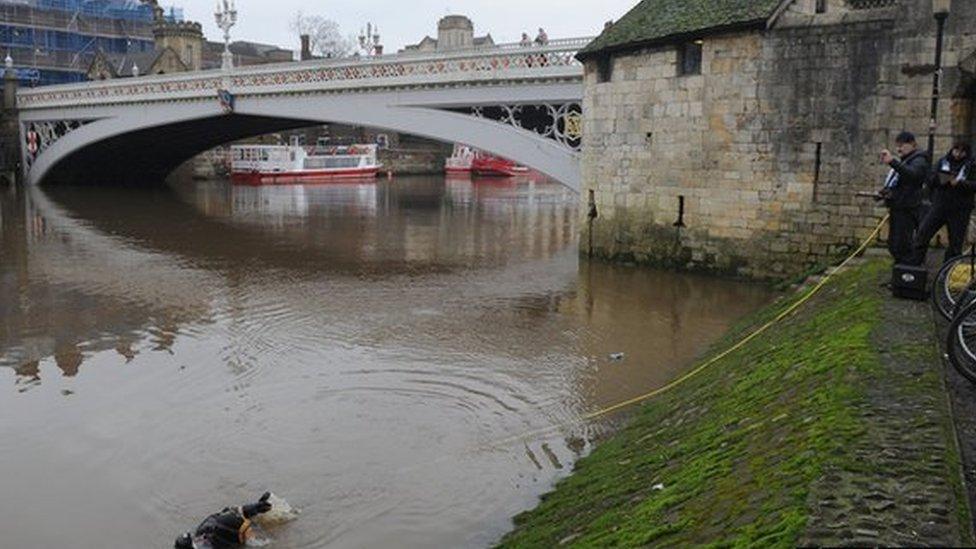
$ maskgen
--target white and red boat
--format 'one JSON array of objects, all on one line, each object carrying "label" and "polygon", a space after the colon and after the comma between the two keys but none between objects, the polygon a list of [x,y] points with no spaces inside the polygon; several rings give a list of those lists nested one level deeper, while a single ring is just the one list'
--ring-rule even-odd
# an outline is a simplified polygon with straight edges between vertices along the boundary
[{"label": "white and red boat", "polygon": [[519,165],[513,161],[501,157],[484,154],[476,156],[472,163],[472,174],[483,176],[509,177],[526,174],[529,170],[527,167]]},{"label": "white and red boat", "polygon": [[328,181],[375,178],[381,166],[377,160],[377,146],[372,144],[356,145],[332,147],[317,149],[311,155],[305,148],[295,145],[236,145],[231,147],[231,178],[233,183],[257,185],[330,182]]},{"label": "white and red boat", "polygon": [[455,144],[452,156],[445,161],[445,171],[449,174],[458,174],[473,173],[477,175],[488,176],[509,177],[527,173],[529,169],[510,160],[483,152],[464,145]]},{"label": "white and red boat", "polygon": [[445,164],[445,172],[448,174],[463,174],[471,172],[472,163],[475,157],[476,153],[475,149],[464,145],[455,144],[452,156],[446,159]]}]

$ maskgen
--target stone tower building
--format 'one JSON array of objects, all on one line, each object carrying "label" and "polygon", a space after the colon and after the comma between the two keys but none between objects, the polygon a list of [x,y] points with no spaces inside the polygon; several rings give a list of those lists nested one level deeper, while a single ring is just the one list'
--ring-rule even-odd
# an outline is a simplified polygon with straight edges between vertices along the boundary
[{"label": "stone tower building", "polygon": [[[878,155],[903,130],[913,131],[925,149],[930,125],[937,28],[933,0],[644,0],[577,55],[585,64],[584,135],[582,156],[583,202],[593,197],[599,213],[580,241],[593,243],[592,254],[609,259],[772,279],[789,278],[835,261],[870,235],[885,213],[874,201],[856,195],[879,190],[888,168],[880,164]],[[976,0],[952,0],[945,32],[942,91],[935,134],[935,155],[942,155],[956,138],[972,142],[976,132]]]},{"label": "stone tower building", "polygon": [[462,15],[448,15],[439,20],[437,39],[426,36],[418,44],[406,46],[403,51],[428,52],[456,50],[475,47],[480,48],[492,48],[495,44],[490,34],[478,37],[474,36],[474,26],[472,20]]},{"label": "stone tower building", "polygon": [[141,0],[152,7],[154,20],[152,28],[155,46],[153,51],[110,55],[99,49],[96,54],[87,72],[89,80],[102,80],[122,77],[139,76],[150,74],[169,74],[181,72],[201,70],[203,65],[205,43],[201,24],[196,22],[186,22],[167,19],[164,12],[154,0]]},{"label": "stone tower building", "polygon": [[201,70],[203,57],[204,37],[201,24],[197,22],[171,22],[158,18],[153,30],[157,52],[168,48],[176,52],[188,70],[193,71]]},{"label": "stone tower building", "polygon": [[437,49],[442,51],[447,50],[460,49],[473,47],[474,43],[474,26],[472,21],[468,17],[461,15],[449,15],[441,19],[438,24],[438,38]]}]

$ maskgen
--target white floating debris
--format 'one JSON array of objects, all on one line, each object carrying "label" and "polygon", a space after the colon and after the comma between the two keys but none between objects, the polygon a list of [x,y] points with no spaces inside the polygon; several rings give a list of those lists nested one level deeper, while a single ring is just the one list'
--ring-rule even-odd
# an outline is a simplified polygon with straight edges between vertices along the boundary
[{"label": "white floating debris", "polygon": [[301,512],[300,510],[293,507],[284,499],[272,493],[268,501],[272,504],[271,510],[266,513],[256,516],[254,521],[264,527],[271,527],[293,521],[297,519]]},{"label": "white floating debris", "polygon": [[624,359],[626,354],[622,353],[613,353],[609,355],[609,359],[616,361],[620,361]]},{"label": "white floating debris", "polygon": [[663,483],[661,483],[654,485],[651,490],[658,491],[664,490],[665,487]]}]

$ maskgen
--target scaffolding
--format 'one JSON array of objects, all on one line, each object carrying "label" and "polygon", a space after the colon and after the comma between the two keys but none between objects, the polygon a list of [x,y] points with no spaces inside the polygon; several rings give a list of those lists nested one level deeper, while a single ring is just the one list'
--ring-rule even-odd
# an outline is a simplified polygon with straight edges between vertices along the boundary
[{"label": "scaffolding", "polygon": [[[152,28],[154,23],[152,6],[137,0],[0,0],[0,51],[4,55],[9,52],[24,83],[30,85],[40,85],[83,81],[88,68],[98,50],[110,55],[124,55],[151,51],[154,47]],[[181,21],[183,17],[182,9],[172,8],[166,10],[165,17],[171,21]]]}]

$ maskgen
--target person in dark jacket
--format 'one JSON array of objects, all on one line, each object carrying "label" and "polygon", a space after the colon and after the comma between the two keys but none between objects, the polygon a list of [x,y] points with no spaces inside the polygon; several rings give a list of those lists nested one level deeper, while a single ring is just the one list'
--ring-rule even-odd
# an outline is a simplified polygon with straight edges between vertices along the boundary
[{"label": "person in dark jacket", "polygon": [[266,513],[271,510],[272,506],[270,502],[271,493],[264,493],[258,502],[233,508],[227,508],[206,518],[192,534],[188,532],[177,539],[174,545],[175,549],[230,549],[244,546],[251,535],[251,519],[260,514]]},{"label": "person in dark jacket", "polygon": [[968,230],[970,218],[976,202],[976,165],[973,161],[970,146],[961,142],[955,144],[949,152],[936,163],[936,174],[932,194],[932,205],[922,222],[916,235],[913,248],[913,264],[920,265],[924,263],[929,244],[935,235],[943,226],[947,226],[949,242],[944,258],[945,262],[962,254],[962,250]]},{"label": "person in dark jacket", "polygon": [[922,187],[929,174],[930,168],[930,159],[926,152],[919,150],[915,136],[909,132],[901,132],[896,139],[898,159],[887,148],[881,152],[881,162],[891,167],[880,195],[884,200],[890,214],[888,245],[890,253],[898,264],[910,263],[912,259],[913,236],[918,224],[918,213],[922,198]]}]

